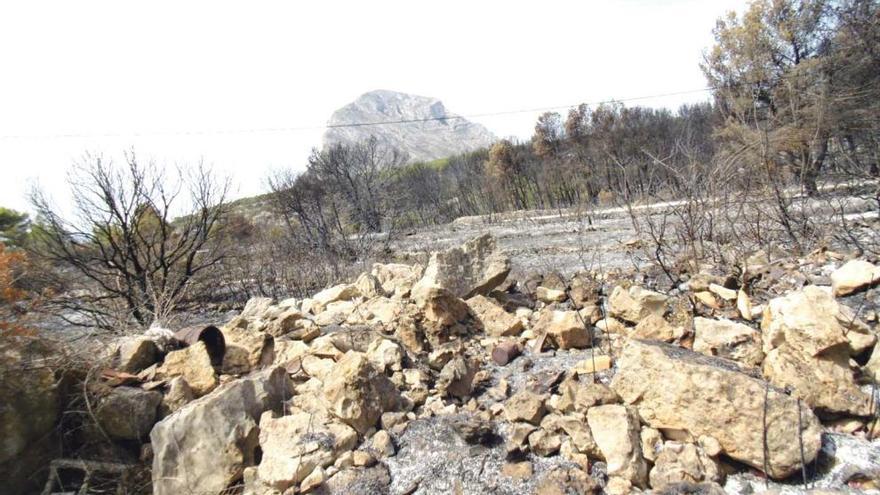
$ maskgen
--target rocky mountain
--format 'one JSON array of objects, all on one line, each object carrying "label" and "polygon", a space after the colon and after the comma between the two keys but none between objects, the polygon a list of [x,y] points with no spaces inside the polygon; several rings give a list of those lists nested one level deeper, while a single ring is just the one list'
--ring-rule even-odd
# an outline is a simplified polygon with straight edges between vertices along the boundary
[{"label": "rocky mountain", "polygon": [[382,142],[407,153],[412,161],[429,161],[489,146],[496,140],[495,136],[482,125],[471,122],[448,111],[439,99],[384,90],[377,90],[363,94],[353,102],[341,108],[333,113],[328,124],[332,126],[356,123],[415,121],[402,123],[348,127],[330,127],[325,133],[323,139],[324,146],[362,141],[374,136]]}]

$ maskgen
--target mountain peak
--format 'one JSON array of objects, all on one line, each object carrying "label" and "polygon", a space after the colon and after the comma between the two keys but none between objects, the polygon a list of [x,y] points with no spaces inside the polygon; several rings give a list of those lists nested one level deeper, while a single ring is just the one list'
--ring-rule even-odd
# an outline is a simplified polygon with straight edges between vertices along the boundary
[{"label": "mountain peak", "polygon": [[332,127],[324,133],[324,146],[363,141],[373,136],[381,142],[408,154],[411,161],[429,161],[489,146],[496,140],[495,136],[480,124],[473,123],[447,110],[443,102],[436,98],[409,94],[390,90],[378,89],[363,94],[354,101],[334,112],[330,118],[329,125],[336,125],[390,122],[396,123],[377,125],[365,125],[354,127]]}]

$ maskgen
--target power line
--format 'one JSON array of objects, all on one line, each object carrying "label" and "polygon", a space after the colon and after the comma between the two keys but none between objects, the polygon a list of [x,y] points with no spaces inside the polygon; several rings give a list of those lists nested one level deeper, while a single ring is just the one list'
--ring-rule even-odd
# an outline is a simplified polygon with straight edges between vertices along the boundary
[{"label": "power line", "polygon": [[543,112],[569,109],[585,103],[591,106],[621,102],[644,100],[704,92],[714,90],[710,87],[697,89],[617,99],[613,99],[567,105],[463,115],[452,115],[440,117],[432,117],[416,119],[405,119],[386,121],[348,123],[344,124],[329,124],[312,126],[215,130],[196,130],[141,132],[125,133],[76,133],[41,135],[0,135],[0,140],[23,140],[105,138],[124,137],[188,136],[211,135],[285,133],[321,130],[339,128],[350,128],[444,121],[502,116],[527,113]]}]

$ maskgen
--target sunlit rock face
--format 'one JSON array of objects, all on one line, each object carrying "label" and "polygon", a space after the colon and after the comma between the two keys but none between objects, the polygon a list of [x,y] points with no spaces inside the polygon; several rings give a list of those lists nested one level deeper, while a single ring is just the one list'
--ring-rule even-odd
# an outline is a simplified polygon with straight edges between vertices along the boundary
[{"label": "sunlit rock face", "polygon": [[334,112],[327,125],[333,126],[345,124],[408,121],[415,122],[347,127],[331,127],[324,133],[323,142],[325,147],[337,144],[360,142],[375,136],[380,142],[407,154],[410,162],[430,161],[489,146],[496,141],[495,136],[483,126],[466,120],[448,111],[442,102],[438,99],[384,90],[377,90],[363,94],[353,102]]}]

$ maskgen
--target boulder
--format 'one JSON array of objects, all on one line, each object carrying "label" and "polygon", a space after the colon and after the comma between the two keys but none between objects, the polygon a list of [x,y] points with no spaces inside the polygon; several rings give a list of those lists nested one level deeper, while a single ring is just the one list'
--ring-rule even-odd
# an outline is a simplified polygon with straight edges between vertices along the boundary
[{"label": "boulder", "polygon": [[647,480],[647,464],[641,452],[641,443],[639,419],[638,415],[634,409],[622,405],[612,404],[592,407],[587,412],[587,420],[593,437],[607,464],[608,475],[622,477],[636,486],[645,488]]},{"label": "boulder", "polygon": [[349,451],[357,445],[357,432],[349,426],[333,418],[324,411],[318,410],[310,412],[298,411],[279,417],[274,417],[269,410],[261,416],[259,424],[259,444],[262,451],[262,458],[257,468],[257,474],[260,481],[275,490],[282,491],[303,481],[316,470],[332,465],[338,456],[343,452]]},{"label": "boulder", "polygon": [[433,253],[422,277],[413,288],[414,294],[419,287],[439,287],[447,290],[457,297],[467,299],[477,294],[486,295],[506,278],[510,270],[510,259],[497,249],[495,238],[488,234],[469,240],[461,246]]},{"label": "boulder", "polygon": [[585,326],[582,317],[575,311],[545,310],[541,314],[533,329],[537,334],[546,333],[548,339],[557,349],[587,348],[591,343],[591,337],[588,330]]},{"label": "boulder", "polygon": [[120,343],[117,369],[124,372],[131,373],[137,373],[154,364],[158,361],[159,353],[158,348],[153,340],[144,336],[140,336],[126,339]]},{"label": "boulder", "polygon": [[486,333],[492,336],[512,336],[519,335],[522,331],[524,327],[522,320],[514,315],[509,313],[493,300],[482,295],[478,294],[468,299],[466,302],[471,311],[482,326]]},{"label": "boulder", "polygon": [[649,315],[653,314],[661,316],[666,312],[666,306],[668,299],[666,295],[636,286],[631,287],[627,290],[617,285],[613,290],[608,302],[608,309],[610,316],[633,323],[637,323]]},{"label": "boulder", "polygon": [[863,260],[851,260],[836,270],[831,275],[831,283],[833,295],[838,297],[848,295],[866,287],[870,287],[880,282],[880,267]]},{"label": "boulder", "polygon": [[400,402],[399,393],[387,377],[374,367],[364,353],[349,351],[335,364],[324,382],[323,399],[332,414],[356,430],[359,434],[363,434],[376,425],[383,413],[397,408]]},{"label": "boulder", "polygon": [[258,421],[263,412],[269,410],[281,410],[282,403],[292,396],[291,385],[284,368],[273,367],[222,385],[213,393],[194,401],[157,423],[150,434],[153,451],[152,485],[155,495],[174,495],[182,493],[219,493],[242,477],[244,468],[256,464],[255,456],[258,449]]},{"label": "boulder", "polygon": [[839,305],[827,290],[814,286],[807,286],[801,290],[771,300],[765,309],[762,324],[764,353],[763,372],[770,382],[780,388],[790,387],[794,395],[803,399],[811,407],[827,413],[843,413],[862,416],[870,414],[870,397],[859,389],[849,365],[851,341],[846,334],[859,329],[846,327],[841,322]]},{"label": "boulder", "polygon": [[[706,435],[716,439],[725,455],[756,468],[763,469],[764,456],[762,424],[764,420],[766,391],[767,446],[769,451],[768,468],[770,477],[785,478],[801,467],[799,436],[803,439],[804,457],[808,463],[815,459],[820,448],[821,426],[815,415],[805,406],[799,410],[797,400],[744,371],[728,360],[709,357],[681,348],[655,342],[631,340],[624,347],[618,360],[618,369],[611,386],[625,402],[636,407],[642,420],[651,427],[665,431],[680,431],[694,438]],[[799,412],[803,430],[798,434]]]},{"label": "boulder", "polygon": [[700,317],[695,317],[694,322],[695,336],[693,350],[709,356],[718,356],[739,362],[746,366],[753,367],[759,366],[764,357],[761,341],[761,333],[749,326],[726,319],[712,319]]},{"label": "boulder", "polygon": [[199,341],[195,344],[182,350],[169,352],[166,356],[164,362],[157,372],[160,377],[171,378],[181,375],[189,385],[193,393],[197,396],[205,395],[215,388],[219,382],[204,342]]},{"label": "boulder", "polygon": [[156,422],[158,406],[162,401],[162,394],[156,391],[145,391],[140,388],[123,386],[111,389],[110,393],[99,400],[95,410],[95,416],[98,424],[111,438],[123,440],[138,440],[147,436]]}]

